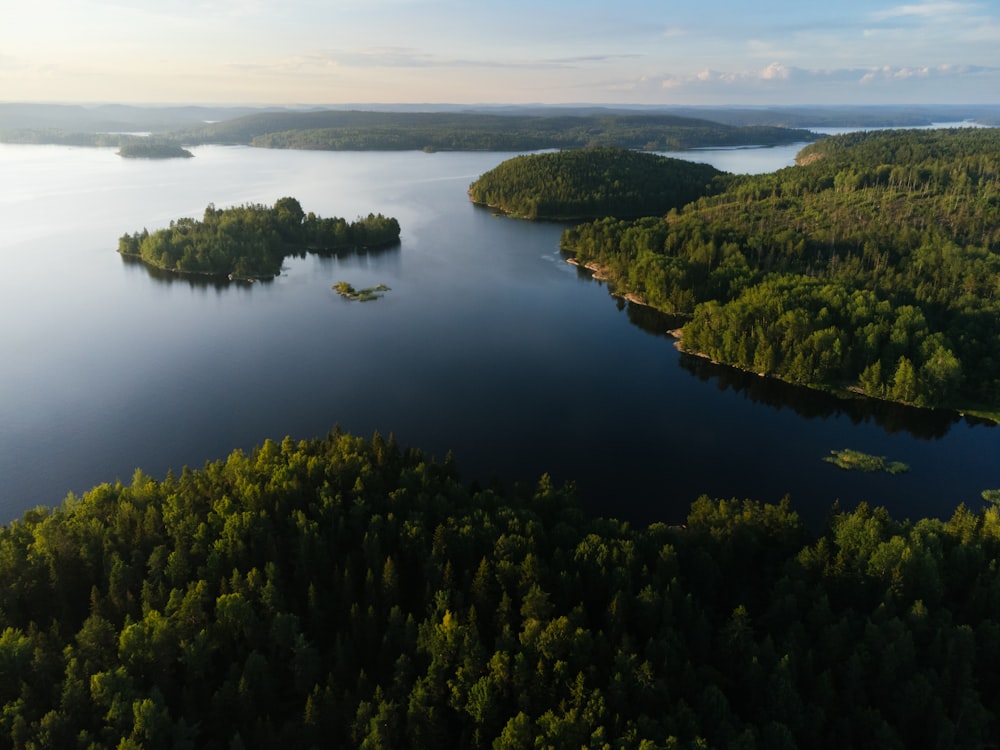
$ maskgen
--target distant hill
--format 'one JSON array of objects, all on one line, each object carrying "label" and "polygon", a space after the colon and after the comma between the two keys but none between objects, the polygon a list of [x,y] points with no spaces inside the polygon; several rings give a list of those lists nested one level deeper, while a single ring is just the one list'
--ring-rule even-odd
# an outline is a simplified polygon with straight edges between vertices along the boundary
[{"label": "distant hill", "polygon": [[231,119],[262,111],[264,108],[201,106],[138,106],[115,104],[87,105],[32,103],[0,103],[0,130],[27,129],[55,129],[85,133],[110,132],[163,132],[194,127],[209,122],[225,119]]},{"label": "distant hill", "polygon": [[1000,123],[1000,105],[951,106],[727,107],[610,107],[595,105],[539,105],[471,106],[432,104],[422,105],[366,105],[304,108],[272,107],[87,105],[0,103],[0,142],[94,144],[94,135],[145,132],[159,134],[186,145],[214,143],[254,145],[260,147],[327,150],[443,150],[516,151],[604,146],[655,151],[671,151],[705,147],[769,146],[816,140],[819,136],[803,127],[917,127],[939,122],[974,121],[981,124]]},{"label": "distant hill", "polygon": [[763,146],[815,140],[817,136],[809,131],[767,126],[737,127],[707,120],[660,113],[534,114],[525,113],[501,114],[470,112],[395,112],[320,110],[311,112],[278,112],[260,113],[199,127],[180,134],[186,143],[248,143],[259,147],[329,150],[451,150],[514,151],[599,146],[668,151],[710,146]]},{"label": "distant hill", "polygon": [[985,125],[1000,123],[1000,105],[877,105],[857,106],[845,105],[841,106],[738,107],[680,107],[672,110],[675,114],[706,119],[736,126],[765,125],[794,128],[841,127],[890,128],[927,126],[937,123],[970,121]]},{"label": "distant hill", "polygon": [[[322,121],[329,116],[336,127],[345,113],[376,115],[479,115],[499,117],[562,118],[584,118],[610,116],[668,117],[686,120],[706,121],[736,127],[759,125],[792,128],[825,127],[907,127],[968,120],[990,125],[1000,123],[1000,105],[918,105],[717,107],[713,106],[614,106],[587,104],[551,105],[367,104],[363,103],[304,107],[276,106],[176,105],[73,104],[0,102],[0,130],[24,128],[53,128],[86,132],[161,132],[199,128],[203,125],[225,122],[238,130],[249,127],[254,136],[284,130],[331,127]],[[244,118],[252,118],[247,122],[233,123]],[[283,119],[286,125],[273,127]],[[266,123],[264,131],[256,128]]]}]

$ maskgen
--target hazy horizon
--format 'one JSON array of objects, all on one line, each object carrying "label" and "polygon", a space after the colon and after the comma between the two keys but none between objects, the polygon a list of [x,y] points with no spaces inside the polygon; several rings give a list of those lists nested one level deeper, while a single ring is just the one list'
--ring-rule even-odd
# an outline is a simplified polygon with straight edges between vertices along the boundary
[{"label": "hazy horizon", "polygon": [[989,2],[863,2],[851,0],[819,6],[781,1],[751,6],[732,0],[686,5],[626,0],[614,6],[595,2],[508,2],[500,9],[448,0],[348,0],[327,4],[312,0],[292,0],[281,4],[264,0],[183,0],[167,5],[140,0],[41,0],[8,8],[0,36],[0,101],[26,103],[338,107],[347,105],[586,106],[691,106],[978,105],[997,103],[1000,86],[1000,9]]},{"label": "hazy horizon", "polygon": [[952,102],[930,101],[878,104],[832,104],[820,102],[785,103],[721,103],[698,104],[672,103],[653,104],[634,102],[542,102],[450,102],[446,101],[404,102],[359,101],[355,102],[289,102],[249,101],[243,102],[207,101],[193,101],[49,100],[32,100],[0,99],[0,106],[60,106],[90,108],[108,107],[157,108],[197,108],[214,109],[265,108],[294,110],[371,108],[375,110],[393,111],[408,110],[416,111],[512,109],[517,110],[546,109],[626,109],[649,110],[686,109],[724,110],[773,110],[848,109],[852,110],[990,109],[1000,108],[1000,94],[995,101],[981,102]]}]

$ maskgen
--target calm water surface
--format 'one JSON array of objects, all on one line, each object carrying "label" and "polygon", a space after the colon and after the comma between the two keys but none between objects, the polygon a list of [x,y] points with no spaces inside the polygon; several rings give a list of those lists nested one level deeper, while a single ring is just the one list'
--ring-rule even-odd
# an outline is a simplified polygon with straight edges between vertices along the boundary
[{"label": "calm water surface", "polygon": [[[835,399],[716,368],[678,354],[657,315],[616,302],[603,286],[564,262],[557,248],[563,225],[502,219],[469,204],[465,189],[479,175],[512,155],[500,153],[332,153],[259,150],[241,147],[196,147],[194,159],[163,161],[122,160],[108,149],[0,145],[0,450],[0,522],[118,477],[128,482],[137,466],[155,477],[287,435],[298,438],[323,435],[335,424],[362,436],[379,431],[440,458],[452,449],[467,480],[534,483],[543,472],[575,482],[588,509],[640,523],[681,520],[698,494],[776,501],[787,493],[806,518],[820,519],[835,500],[884,504],[898,517],[947,516],[962,501],[978,508],[982,489],[999,486],[1000,430],[947,415]],[[200,217],[207,204],[270,203],[287,194],[298,198],[306,211],[351,219],[375,210],[398,218],[404,231],[399,248],[360,256],[290,258],[280,277],[271,283],[223,286],[157,277],[115,253],[118,235],[186,216]],[[798,146],[776,149],[702,151],[686,155],[734,172],[768,171],[791,163]],[[845,473],[820,459],[844,446],[908,462],[911,473],[895,476]],[[375,303],[350,303],[329,288],[341,279],[360,287],[384,283],[392,290]]]}]

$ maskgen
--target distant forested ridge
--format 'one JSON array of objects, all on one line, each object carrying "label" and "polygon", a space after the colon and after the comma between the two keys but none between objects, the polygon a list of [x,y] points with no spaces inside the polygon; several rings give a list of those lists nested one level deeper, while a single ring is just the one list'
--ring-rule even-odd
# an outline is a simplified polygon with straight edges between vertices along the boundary
[{"label": "distant forested ridge", "polygon": [[706,120],[659,114],[542,115],[438,112],[410,112],[328,111],[255,114],[183,132],[186,143],[247,143],[259,147],[335,150],[401,150],[514,151],[602,146],[652,150],[678,150],[707,146],[773,145],[813,140],[818,136],[810,131],[769,126],[736,127]]},{"label": "distant forested ridge", "polygon": [[[214,144],[238,144],[262,147],[325,150],[525,151],[546,149],[603,146],[659,151],[688,149],[706,146],[767,146],[814,140],[819,136],[807,130],[764,125],[737,126],[698,118],[652,113],[535,114],[531,113],[497,114],[478,112],[408,112],[329,110],[303,112],[287,111],[261,112],[223,120],[159,132],[160,136],[187,145]],[[75,145],[120,145],[122,135],[68,129],[68,118],[57,119],[61,127],[25,127],[21,118],[18,127],[2,128],[4,114],[0,108],[0,142],[25,143],[63,143]]]},{"label": "distant forested ridge", "polygon": [[209,204],[201,221],[189,218],[172,221],[169,228],[122,235],[117,250],[125,256],[135,257],[156,268],[179,273],[212,275],[243,279],[271,278],[279,274],[284,257],[295,252],[334,252],[351,249],[383,247],[399,242],[400,228],[397,219],[374,213],[350,223],[341,218],[322,218],[310,212],[306,215],[296,198],[284,197],[271,207],[253,203],[220,210]]},{"label": "distant forested ridge", "polygon": [[469,188],[470,199],[475,203],[498,208],[509,214],[531,219],[580,219],[608,216],[623,218],[665,213],[701,197],[721,190],[723,173],[708,165],[617,148],[603,147],[518,156],[508,160],[480,176]]},{"label": "distant forested ridge", "polygon": [[[658,116],[690,119],[740,127],[758,125],[786,128],[833,127],[905,127],[964,121],[995,124],[1000,116],[1000,105],[878,105],[856,106],[656,106],[652,107],[592,105],[484,105],[472,107],[461,105],[363,105],[359,104],[323,110],[282,107],[198,106],[79,105],[0,102],[0,141],[5,131],[28,128],[35,129],[56,128],[81,132],[145,132],[160,133],[198,130],[205,125],[234,120],[243,116],[270,113],[276,116],[306,116],[321,118],[323,112],[372,110],[396,114],[444,114],[533,117]],[[296,120],[284,120],[292,123],[284,127],[269,127],[264,133],[302,128]],[[308,128],[325,127],[310,122]]]},{"label": "distant forested ridge", "polygon": [[679,341],[684,349],[725,363],[799,383],[857,390],[867,395],[916,405],[976,409],[993,416],[1000,412],[1000,339],[995,331],[1000,305],[1000,129],[952,129],[856,133],[824,139],[801,150],[797,165],[771,174],[737,177],[718,195],[708,196],[666,216],[626,221],[607,218],[566,231],[560,244],[580,261],[599,264],[615,285],[659,309],[688,316]]},{"label": "distant forested ridge", "polygon": [[119,147],[128,139],[119,134],[84,132],[66,130],[54,128],[18,128],[0,131],[0,142],[16,144],[48,144],[95,147]]},{"label": "distant forested ridge", "polygon": [[833,510],[825,529],[810,533],[787,505],[701,498],[683,525],[634,529],[618,521],[584,518],[569,487],[556,488],[548,478],[513,494],[463,485],[450,458],[441,464],[378,436],[366,441],[336,432],[321,440],[273,442],[157,481],[137,470],[129,483],[103,484],[53,510],[37,509],[0,529],[0,735],[10,748],[474,748],[842,748],[984,747],[1000,734],[1000,570],[1000,513],[995,506],[975,513],[961,505],[949,521],[896,522],[882,509]]},{"label": "distant forested ridge", "polygon": [[93,147],[118,147],[122,156],[143,156],[149,158],[178,157],[189,157],[193,155],[181,146],[180,142],[170,136],[162,135],[153,136],[130,133],[96,132],[85,132],[55,128],[18,128],[0,131],[0,142],[19,144],[48,144]]}]

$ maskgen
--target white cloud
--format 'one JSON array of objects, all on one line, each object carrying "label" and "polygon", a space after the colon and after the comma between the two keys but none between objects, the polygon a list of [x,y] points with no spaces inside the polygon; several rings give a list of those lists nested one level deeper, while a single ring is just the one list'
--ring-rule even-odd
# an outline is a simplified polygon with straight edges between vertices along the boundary
[{"label": "white cloud", "polygon": [[775,62],[768,65],[765,69],[760,72],[760,77],[766,80],[788,80],[791,76],[791,69],[780,63]]},{"label": "white cloud", "polygon": [[957,2],[926,2],[917,4],[908,4],[872,13],[871,17],[875,20],[884,20],[892,18],[911,17],[930,18],[954,16],[962,14],[966,11],[975,9],[979,6],[974,4]]},{"label": "white cloud", "polygon": [[[660,8],[628,0],[616,7],[587,4],[568,19],[536,1],[518,0],[501,16],[485,6],[453,0],[307,0],[177,0],[166,4],[143,0],[38,0],[13,4],[0,27],[0,73],[6,73],[0,97],[93,98],[88,86],[104,92],[148,82],[144,96],[157,99],[156,86],[180,76],[199,100],[223,99],[259,86],[255,101],[287,98],[327,100],[347,89],[381,102],[403,95],[439,100],[500,100],[603,101],[653,103],[677,97],[692,103],[703,96],[761,102],[847,100],[863,79],[866,94],[883,90],[891,100],[890,85],[907,88],[909,98],[925,101],[962,94],[970,101],[997,100],[996,50],[1000,47],[1000,0],[878,0],[869,6],[858,4],[755,9],[730,1],[725,11],[706,18],[705,9]],[[539,13],[525,24],[525,12],[537,4]]]}]

